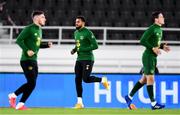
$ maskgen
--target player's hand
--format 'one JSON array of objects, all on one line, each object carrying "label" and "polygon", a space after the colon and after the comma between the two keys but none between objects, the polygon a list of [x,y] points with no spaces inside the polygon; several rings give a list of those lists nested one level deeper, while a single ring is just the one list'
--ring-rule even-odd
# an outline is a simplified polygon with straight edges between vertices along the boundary
[{"label": "player's hand", "polygon": [[28,50],[27,53],[29,57],[31,57],[35,54],[32,50]]},{"label": "player's hand", "polygon": [[166,42],[163,46],[163,50],[166,52],[169,52],[170,50],[170,48],[167,44]]},{"label": "player's hand", "polygon": [[152,49],[153,51],[156,55],[160,55],[161,53],[160,49],[158,48],[160,47],[153,47]]},{"label": "player's hand", "polygon": [[52,42],[48,42],[49,49],[50,48],[51,48],[53,44]]},{"label": "player's hand", "polygon": [[71,55],[75,54],[76,52],[76,50],[74,49],[71,50]]}]

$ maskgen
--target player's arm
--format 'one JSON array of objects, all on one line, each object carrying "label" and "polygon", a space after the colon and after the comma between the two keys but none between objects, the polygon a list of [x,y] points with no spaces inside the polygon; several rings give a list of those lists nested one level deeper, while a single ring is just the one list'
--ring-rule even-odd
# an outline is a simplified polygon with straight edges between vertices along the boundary
[{"label": "player's arm", "polygon": [[156,47],[154,47],[148,42],[150,37],[151,37],[152,34],[154,34],[154,31],[150,29],[149,29],[147,30],[146,30],[140,40],[140,44],[141,44],[147,48],[148,49],[150,49],[157,55],[161,54],[160,50],[158,46]]},{"label": "player's arm", "polygon": [[80,47],[79,51],[91,51],[97,49],[98,49],[98,44],[94,35],[92,32],[89,32],[88,38],[90,42],[90,46],[85,48]]},{"label": "player's arm", "polygon": [[41,41],[40,48],[48,48],[52,47],[52,42],[42,42]]},{"label": "player's arm", "polygon": [[[71,51],[71,53],[70,51],[71,55],[75,54],[77,51],[77,46],[75,46]],[[75,31],[74,33],[74,39],[75,37]]]},{"label": "player's arm", "polygon": [[140,44],[144,46],[148,49],[152,49],[153,47],[148,41],[151,36],[153,33],[153,31],[149,29],[145,31],[140,40]]},{"label": "player's arm", "polygon": [[24,53],[25,53],[30,57],[34,55],[36,53],[30,49],[29,50],[27,46],[26,46],[24,41],[26,40],[24,39],[27,39],[29,35],[29,29],[27,28],[23,29],[22,31],[17,38],[16,43],[20,46]]},{"label": "player's arm", "polygon": [[71,52],[72,55],[76,53],[77,51],[77,47],[75,46],[76,47],[72,49]]},{"label": "player's arm", "polygon": [[18,36],[16,40],[16,42],[20,47],[23,51],[24,52],[26,52],[31,49],[28,49],[28,48],[25,44],[24,42],[27,37],[28,37],[29,33],[29,29],[27,28],[23,29],[22,31]]}]

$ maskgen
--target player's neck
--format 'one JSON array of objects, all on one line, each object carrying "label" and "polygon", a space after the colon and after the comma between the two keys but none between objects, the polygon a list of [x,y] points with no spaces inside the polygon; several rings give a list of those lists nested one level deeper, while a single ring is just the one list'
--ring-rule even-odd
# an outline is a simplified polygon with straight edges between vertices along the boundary
[{"label": "player's neck", "polygon": [[41,26],[38,22],[34,21],[33,21],[35,25],[39,26],[40,28]]},{"label": "player's neck", "polygon": [[84,28],[86,26],[82,26],[80,29]]},{"label": "player's neck", "polygon": [[80,31],[86,26],[80,26],[82,27],[78,28],[78,31]]},{"label": "player's neck", "polygon": [[163,25],[157,22],[155,22],[155,24],[161,27]]}]

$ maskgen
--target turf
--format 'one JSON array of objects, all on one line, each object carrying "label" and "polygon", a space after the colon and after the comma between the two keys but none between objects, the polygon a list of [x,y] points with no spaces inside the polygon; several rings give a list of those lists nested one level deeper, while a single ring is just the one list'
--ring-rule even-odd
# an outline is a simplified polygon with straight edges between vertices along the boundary
[{"label": "turf", "polygon": [[142,109],[132,110],[116,108],[93,108],[79,109],[63,108],[31,108],[31,110],[22,111],[18,111],[10,108],[0,108],[0,115],[56,115],[54,114],[60,115],[64,115],[62,114],[69,115],[102,115],[111,115],[115,114],[124,115],[135,115],[133,114],[140,115],[162,115],[166,114],[167,115],[180,115],[180,109],[171,109],[153,110],[153,111],[150,109]]}]

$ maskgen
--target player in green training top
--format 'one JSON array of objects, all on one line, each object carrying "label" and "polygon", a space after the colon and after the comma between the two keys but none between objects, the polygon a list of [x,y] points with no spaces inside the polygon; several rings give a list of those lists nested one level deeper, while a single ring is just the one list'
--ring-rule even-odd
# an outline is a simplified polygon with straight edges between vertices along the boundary
[{"label": "player in green training top", "polygon": [[[22,68],[24,72],[24,74],[27,80],[27,83],[24,84],[14,92],[8,95],[9,99],[10,106],[13,108],[15,108],[18,110],[26,110],[28,109],[24,104],[34,89],[36,84],[36,80],[38,75],[38,70],[37,59],[39,48],[46,48],[51,47],[52,43],[51,42],[45,43],[41,42],[42,36],[42,31],[41,27],[45,25],[46,19],[43,11],[34,11],[32,14],[32,16],[33,24],[31,24],[25,27],[22,32],[21,32],[17,38],[16,42],[20,47],[22,49],[22,53],[20,63]],[[16,107],[16,98],[21,94],[22,94],[22,97]]]},{"label": "player in green training top", "polygon": [[161,53],[160,49],[162,49],[166,52],[169,52],[170,50],[169,46],[166,45],[168,44],[163,44],[161,43],[162,35],[162,31],[161,27],[164,23],[164,18],[162,13],[157,11],[152,13],[152,17],[154,24],[149,27],[144,33],[141,38],[140,43],[141,44],[146,48],[144,52],[142,57],[142,61],[143,65],[144,73],[142,77],[135,85],[131,91],[129,95],[125,96],[126,103],[128,104],[129,109],[133,109],[131,106],[133,95],[145,84],[147,84],[147,91],[151,102],[151,106],[152,110],[157,109],[161,109],[165,107],[165,105],[162,105],[156,102],[154,96],[153,89],[154,79],[154,75],[157,62],[157,56]]},{"label": "player in green training top", "polygon": [[77,103],[75,106],[75,108],[79,109],[84,107],[82,99],[82,94],[83,90],[82,85],[82,80],[86,83],[101,82],[107,90],[109,87],[109,85],[106,77],[99,78],[94,76],[90,76],[93,67],[94,59],[93,50],[97,49],[98,47],[98,43],[97,45],[96,39],[94,35],[90,30],[85,27],[85,18],[82,16],[78,16],[75,22],[76,30],[74,33],[74,37],[76,42],[76,46],[75,47],[71,52],[71,54],[73,54],[77,52],[77,58],[75,66],[75,80],[77,95]]}]

